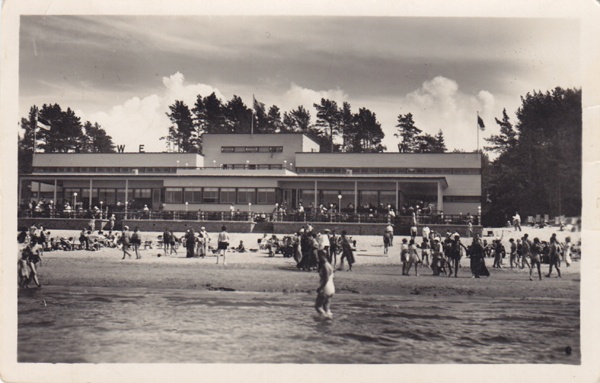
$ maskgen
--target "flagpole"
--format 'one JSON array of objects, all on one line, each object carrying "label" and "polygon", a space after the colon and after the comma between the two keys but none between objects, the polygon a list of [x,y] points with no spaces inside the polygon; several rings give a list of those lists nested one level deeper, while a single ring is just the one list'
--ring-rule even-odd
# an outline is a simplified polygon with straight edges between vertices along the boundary
[{"label": "flagpole", "polygon": [[479,152],[479,132],[480,128],[479,123],[479,115],[477,110],[477,119],[476,123],[477,137],[477,152]]}]

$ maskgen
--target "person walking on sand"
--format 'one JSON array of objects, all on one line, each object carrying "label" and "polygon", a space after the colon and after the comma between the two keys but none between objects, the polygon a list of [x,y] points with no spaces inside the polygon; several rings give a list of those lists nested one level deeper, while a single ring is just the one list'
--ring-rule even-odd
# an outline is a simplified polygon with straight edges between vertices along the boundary
[{"label": "person walking on sand", "polygon": [[122,259],[124,260],[126,255],[128,255],[131,260],[131,255],[128,251],[131,245],[131,233],[129,232],[129,228],[128,226],[124,226],[119,241],[122,246],[123,253],[123,257]]},{"label": "person walking on sand", "polygon": [[565,239],[565,241],[562,246],[563,250],[563,258],[565,263],[567,267],[570,267],[572,260],[571,261],[571,256],[572,246],[571,239],[568,235]]},{"label": "person walking on sand", "polygon": [[408,275],[407,272],[408,254],[409,256],[408,242],[406,238],[402,238],[402,243],[400,249],[400,255],[402,266],[402,275]]},{"label": "person walking on sand", "polygon": [[525,264],[531,269],[532,266],[529,263],[527,259],[531,254],[531,248],[532,244],[528,238],[528,234],[526,234],[521,238],[522,244],[522,253],[520,266],[522,270],[523,269]]},{"label": "person walking on sand", "polygon": [[171,246],[172,240],[172,233],[166,227],[163,233],[163,247],[164,255],[167,256],[173,251]]},{"label": "person walking on sand", "polygon": [[529,276],[529,280],[532,281],[532,274],[535,267],[537,267],[538,275],[540,280],[542,280],[541,265],[541,255],[543,251],[539,238],[535,237],[531,246],[531,251],[530,256],[531,260],[531,264]]},{"label": "person walking on sand", "polygon": [[509,240],[510,246],[510,254],[509,258],[510,262],[510,269],[513,269],[516,265],[517,267],[517,245],[515,242],[514,238],[510,238]]},{"label": "person walking on sand", "polygon": [[193,258],[195,254],[196,239],[195,234],[193,228],[190,228],[187,232],[185,236],[186,254],[186,258]]},{"label": "person walking on sand", "polygon": [[139,229],[137,226],[134,230],[134,232],[131,236],[131,237],[130,241],[135,253],[136,257],[137,260],[141,259],[141,255],[139,255],[138,251],[141,244],[141,234],[139,233]]},{"label": "person walking on sand", "polygon": [[484,253],[484,249],[482,245],[478,234],[475,234],[473,238],[472,244],[469,249],[470,261],[470,265],[472,274],[472,278],[480,278],[481,275],[490,276],[490,274],[485,265]]},{"label": "person walking on sand", "polygon": [[390,246],[391,242],[391,237],[390,233],[386,230],[383,235],[384,254],[386,255],[388,254],[388,250]]},{"label": "person walking on sand", "polygon": [[445,266],[446,263],[443,246],[439,237],[435,237],[433,241],[432,248],[432,255],[431,266],[432,272],[434,276],[439,276],[443,270],[444,275],[446,275],[446,271]]},{"label": "person walking on sand", "polygon": [[449,269],[450,273],[449,276],[453,275],[452,274],[452,266],[454,266],[454,277],[457,278],[457,275],[460,264],[461,254],[461,246],[466,252],[466,247],[461,243],[459,234],[455,234],[453,239],[450,244],[449,254],[450,262]]},{"label": "person walking on sand", "polygon": [[226,226],[222,226],[221,231],[218,235],[218,239],[217,258],[216,264],[219,264],[219,258],[222,253],[223,259],[223,265],[226,265],[226,251],[229,246],[229,235],[226,230]]},{"label": "person walking on sand", "polygon": [[335,269],[337,261],[337,255],[339,244],[338,245],[339,239],[334,230],[330,233],[332,234],[329,236],[330,249],[330,253],[328,257],[328,260],[334,269]]},{"label": "person walking on sand", "polygon": [[315,310],[322,316],[329,319],[332,319],[332,313],[330,309],[331,301],[335,292],[335,288],[333,280],[334,273],[331,265],[328,261],[325,251],[319,251],[319,273],[320,281],[319,286],[316,291],[317,292],[317,296],[315,304]]},{"label": "person walking on sand", "polygon": [[409,275],[410,270],[413,265],[414,265],[415,271],[415,276],[418,276],[418,265],[421,261],[420,257],[418,256],[417,247],[414,240],[412,239],[411,239],[408,245],[408,261],[407,266],[406,275]]},{"label": "person walking on sand", "polygon": [[346,231],[342,231],[341,235],[341,239],[342,255],[340,259],[340,267],[337,269],[341,271],[343,270],[344,259],[347,259],[349,267],[348,271],[352,271],[352,266],[355,262],[353,251],[348,239]]},{"label": "person walking on sand", "polygon": [[429,269],[430,265],[430,260],[431,246],[430,246],[428,238],[424,237],[421,244],[422,263],[422,267],[423,267],[427,266]]},{"label": "person walking on sand", "polygon": [[559,266],[559,252],[557,238],[553,235],[550,240],[549,250],[549,254],[550,262],[549,271],[546,277],[551,277],[553,267],[555,267],[558,274],[558,278],[561,278],[561,274]]},{"label": "person walking on sand", "polygon": [[[389,247],[393,247],[394,227],[395,226],[391,223],[387,225],[385,229],[384,236],[387,233],[389,237]],[[387,255],[387,250],[386,253]]]}]

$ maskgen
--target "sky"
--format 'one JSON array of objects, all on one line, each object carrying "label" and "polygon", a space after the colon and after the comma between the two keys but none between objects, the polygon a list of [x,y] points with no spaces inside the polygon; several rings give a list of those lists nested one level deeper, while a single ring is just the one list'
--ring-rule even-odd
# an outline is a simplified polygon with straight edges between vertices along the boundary
[{"label": "sky", "polygon": [[58,103],[63,109],[70,108],[84,121],[98,122],[127,151],[136,151],[141,143],[147,152],[166,151],[165,142],[158,139],[166,135],[171,124],[167,116],[168,106],[180,99],[192,108],[198,94],[206,96],[213,92],[225,102],[238,94],[249,107],[253,97],[269,106],[276,105],[284,112],[303,106],[311,112],[313,123],[317,115],[312,105],[324,97],[334,100],[340,105],[347,100],[355,112],[364,107],[375,113],[385,134],[384,143],[389,151],[397,151],[398,140],[395,136],[398,115],[411,112],[417,127],[432,135],[442,130],[449,150],[457,149],[472,151],[477,148],[477,112],[487,127],[480,135],[480,147],[485,145],[483,138],[500,131],[493,118],[501,118],[504,107],[512,119],[521,102],[520,97],[530,92],[582,86],[579,20],[566,18],[394,17],[326,16],[105,16],[21,16],[19,55],[19,116],[26,117],[31,106]]}]

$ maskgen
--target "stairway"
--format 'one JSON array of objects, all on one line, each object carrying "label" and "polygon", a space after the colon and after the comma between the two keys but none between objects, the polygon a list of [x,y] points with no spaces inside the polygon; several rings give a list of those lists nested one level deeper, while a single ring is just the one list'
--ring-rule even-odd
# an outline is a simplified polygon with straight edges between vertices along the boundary
[{"label": "stairway", "polygon": [[274,226],[273,222],[265,221],[261,221],[263,222],[257,222],[254,226],[252,230],[253,233],[262,233],[273,234],[274,230]]}]

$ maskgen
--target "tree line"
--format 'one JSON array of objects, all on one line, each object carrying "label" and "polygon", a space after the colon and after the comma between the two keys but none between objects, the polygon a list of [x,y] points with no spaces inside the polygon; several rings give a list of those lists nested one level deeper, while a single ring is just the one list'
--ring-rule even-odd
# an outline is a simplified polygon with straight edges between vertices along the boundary
[{"label": "tree line", "polygon": [[116,147],[111,138],[99,124],[88,121],[82,123],[80,118],[68,107],[65,111],[57,104],[45,104],[40,108],[34,105],[31,107],[27,117],[21,119],[20,126],[23,131],[19,136],[18,145],[18,166],[20,173],[31,173],[33,155],[34,151],[49,153],[108,153],[115,152]]},{"label": "tree line", "polygon": [[[172,123],[168,130],[168,134],[161,139],[166,140],[168,149],[177,151],[202,153],[202,135],[206,133],[237,133],[241,134],[292,133],[303,133],[319,143],[321,151],[381,152],[386,148],[380,144],[384,134],[374,112],[362,107],[358,113],[352,113],[350,104],[346,103],[340,108],[334,100],[322,99],[320,104],[313,104],[317,111],[317,120],[312,124],[311,113],[302,105],[288,112],[283,112],[276,104],[268,107],[254,98],[252,107],[248,107],[239,96],[234,95],[231,100],[223,101],[213,93],[205,97],[197,95],[196,101],[191,109],[182,101],[176,101],[170,106],[167,115]],[[342,137],[342,144],[333,143],[337,137]]]},{"label": "tree line", "polygon": [[498,157],[490,162],[484,158],[482,184],[482,194],[484,198],[484,220],[487,224],[504,225],[517,211],[522,217],[546,214],[553,216],[580,216],[582,205],[582,112],[581,89],[563,89],[558,87],[549,92],[534,91],[521,97],[522,104],[516,112],[517,121],[512,122],[504,109],[502,119],[495,118],[495,122],[500,126],[500,133],[486,139],[489,145],[483,148],[487,151],[497,153]]},{"label": "tree line", "polygon": [[[316,111],[316,119],[313,124],[311,113],[303,106],[282,113],[281,109],[275,105],[268,107],[254,98],[252,107],[247,106],[238,95],[234,95],[231,100],[221,101],[214,92],[207,96],[198,95],[194,104],[191,108],[183,101],[178,100],[173,103],[166,114],[172,123],[167,134],[161,138],[166,141],[168,150],[202,153],[202,135],[206,133],[240,133],[244,134],[287,133],[304,133],[319,144],[321,152],[340,152],[363,153],[383,152],[387,149],[382,143],[384,134],[375,113],[364,107],[359,108],[357,112],[353,112],[350,103],[344,101],[340,107],[336,101],[324,98],[312,105]],[[421,130],[415,127],[410,113],[405,116],[398,116],[398,126],[399,132],[396,136],[402,138],[402,144],[405,152],[446,152],[442,131],[434,137],[427,134],[420,135]]]}]

